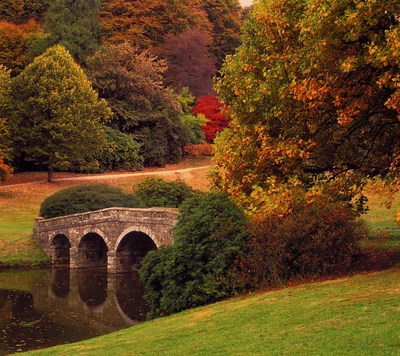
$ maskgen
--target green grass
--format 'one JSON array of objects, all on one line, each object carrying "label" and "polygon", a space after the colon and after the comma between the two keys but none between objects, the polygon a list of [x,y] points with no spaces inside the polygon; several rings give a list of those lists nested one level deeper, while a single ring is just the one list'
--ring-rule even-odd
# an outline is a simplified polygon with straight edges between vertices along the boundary
[{"label": "green grass", "polygon": [[396,211],[400,208],[400,194],[397,194],[393,203],[393,207],[391,209],[387,209],[384,205],[384,199],[380,197],[371,195],[368,198],[369,212],[362,218],[365,220],[373,235],[377,240],[379,246],[389,248],[400,249],[400,225],[395,222]]},{"label": "green grass", "polygon": [[400,266],[388,270],[346,278],[298,286],[270,292],[262,292],[191,310],[149,322],[111,334],[77,343],[28,353],[27,355],[139,355],[214,355],[218,354],[241,355],[400,355],[400,336],[399,332],[400,316],[399,294],[400,290]]}]

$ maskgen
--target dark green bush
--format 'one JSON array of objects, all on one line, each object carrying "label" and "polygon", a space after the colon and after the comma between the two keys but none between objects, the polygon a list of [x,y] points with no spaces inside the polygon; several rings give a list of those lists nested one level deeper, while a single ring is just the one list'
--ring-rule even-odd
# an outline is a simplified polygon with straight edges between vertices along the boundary
[{"label": "dark green bush", "polygon": [[196,194],[201,194],[189,186],[182,180],[170,181],[166,181],[160,178],[149,178],[138,184],[133,187],[134,195],[137,196],[146,207],[166,207],[177,208],[181,205],[183,201],[194,196]]},{"label": "dark green bush", "polygon": [[228,199],[227,195],[220,193],[210,193],[202,196],[197,196],[185,201],[181,206],[179,219],[175,229],[175,241],[173,245],[163,247],[156,251],[152,251],[144,258],[139,274],[145,285],[145,296],[151,307],[150,317],[166,315],[189,308],[213,302],[232,295],[240,291],[244,287],[239,283],[242,270],[238,267],[241,255],[247,244],[246,219],[242,211]]},{"label": "dark green bush", "polygon": [[366,237],[367,230],[361,221],[357,220],[357,215],[346,203],[325,201],[321,200],[310,203],[302,201],[293,205],[291,214],[283,217],[271,217],[267,219],[251,221],[249,232],[251,231],[250,253],[245,262],[246,270],[251,272],[248,276],[253,287],[262,287],[284,283],[285,281],[313,276],[327,276],[348,270],[354,258],[360,251],[360,241]]},{"label": "dark green bush", "polygon": [[84,212],[97,210],[112,207],[140,207],[141,205],[140,201],[133,195],[124,193],[120,189],[101,184],[94,185],[83,185],[70,187],[57,192],[43,201],[40,208],[40,217],[49,218]]}]

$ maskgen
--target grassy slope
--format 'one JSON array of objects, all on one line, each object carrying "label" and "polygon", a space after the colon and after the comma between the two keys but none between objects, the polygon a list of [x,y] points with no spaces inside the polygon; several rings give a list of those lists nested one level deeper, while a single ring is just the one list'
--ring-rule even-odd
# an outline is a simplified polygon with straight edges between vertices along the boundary
[{"label": "grassy slope", "polygon": [[[144,176],[121,178],[110,178],[105,180],[81,181],[57,181],[57,177],[79,176],[68,174],[55,174],[56,183],[42,183],[19,186],[0,186],[0,265],[13,265],[37,263],[48,260],[41,248],[37,245],[32,236],[32,231],[34,223],[34,217],[38,216],[41,202],[50,195],[61,189],[71,185],[97,183],[105,183],[119,187],[128,192],[132,192],[132,185],[148,177]],[[171,180],[182,179],[195,188],[205,190],[207,189],[208,183],[206,176],[207,169],[202,169],[191,172],[163,174],[162,178]],[[46,174],[35,173],[33,174],[16,174],[8,184],[14,183],[18,184],[31,181],[46,181]],[[178,165],[169,165],[160,171],[172,170],[209,165],[209,159],[200,159],[193,161],[186,161]],[[157,177],[157,170],[148,168],[147,172],[153,172]]]},{"label": "grassy slope", "polygon": [[400,314],[399,300],[400,284],[400,266],[389,270],[334,280],[298,286],[270,292],[259,293],[244,297],[240,297],[149,322],[111,334],[77,343],[28,353],[38,355],[69,355],[73,354],[86,355],[214,355],[222,353],[229,355],[256,355],[260,354],[281,355],[400,355],[400,336],[399,332]]}]

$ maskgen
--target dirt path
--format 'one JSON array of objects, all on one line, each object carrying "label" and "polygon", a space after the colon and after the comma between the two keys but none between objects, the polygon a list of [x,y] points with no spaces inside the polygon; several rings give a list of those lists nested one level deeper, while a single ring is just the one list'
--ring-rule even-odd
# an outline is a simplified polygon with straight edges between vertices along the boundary
[{"label": "dirt path", "polygon": [[[205,165],[207,166],[194,167],[179,169],[160,171],[137,172],[133,173],[126,173],[104,174],[73,177],[71,177],[54,179],[54,182],[63,181],[74,181],[97,180],[101,180],[119,178],[124,178],[133,176],[166,175],[184,173],[202,169],[209,168],[211,165]],[[10,188],[29,185],[45,183],[48,181],[46,180],[36,180],[38,181],[33,181],[22,183],[4,185],[0,186],[0,189],[5,188]]]}]

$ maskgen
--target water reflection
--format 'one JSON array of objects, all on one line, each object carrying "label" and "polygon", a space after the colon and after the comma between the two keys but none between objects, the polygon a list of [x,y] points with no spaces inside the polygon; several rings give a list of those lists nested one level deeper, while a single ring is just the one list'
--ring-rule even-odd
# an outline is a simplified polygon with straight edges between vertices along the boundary
[{"label": "water reflection", "polygon": [[14,289],[0,289],[0,355],[74,342],[91,337],[116,331],[139,323],[144,321],[148,308],[142,299],[143,287],[136,272],[117,274],[107,274],[107,270],[73,270],[57,268],[50,270],[33,284],[33,288],[28,291],[21,291],[17,289],[26,289],[26,283],[21,288],[17,287],[18,279],[27,280],[20,275],[27,272],[21,272],[6,277],[16,279],[10,283]]}]

